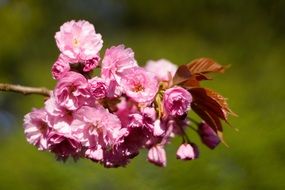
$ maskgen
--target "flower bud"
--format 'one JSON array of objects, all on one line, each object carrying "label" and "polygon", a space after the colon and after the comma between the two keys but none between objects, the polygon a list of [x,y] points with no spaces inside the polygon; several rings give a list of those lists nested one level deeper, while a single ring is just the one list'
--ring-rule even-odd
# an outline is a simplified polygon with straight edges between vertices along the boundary
[{"label": "flower bud", "polygon": [[193,143],[189,144],[183,143],[185,144],[181,144],[177,151],[176,155],[177,157],[177,159],[186,160],[192,160],[198,158],[199,154],[198,147],[194,144]]},{"label": "flower bud", "polygon": [[161,145],[156,145],[149,149],[148,154],[148,161],[158,166],[165,167],[166,165],[166,153],[164,149]]},{"label": "flower bud", "polygon": [[208,147],[211,149],[213,149],[220,143],[220,139],[219,138],[215,132],[207,123],[203,122],[199,125],[198,132],[199,134],[202,142]]},{"label": "flower bud", "polygon": [[98,55],[96,56],[95,57],[84,62],[84,64],[83,71],[85,72],[89,72],[91,71],[99,65],[100,58]]},{"label": "flower bud", "polygon": [[52,72],[51,70],[53,78],[57,80],[61,78],[62,78],[62,76],[70,70],[70,66],[68,62],[65,57],[61,54],[58,58],[56,62],[54,63],[52,67]]}]

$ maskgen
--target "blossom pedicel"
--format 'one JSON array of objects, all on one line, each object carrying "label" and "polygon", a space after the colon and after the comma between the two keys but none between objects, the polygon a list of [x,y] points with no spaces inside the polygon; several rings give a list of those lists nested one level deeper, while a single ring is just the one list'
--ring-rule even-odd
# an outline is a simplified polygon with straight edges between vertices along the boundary
[{"label": "blossom pedicel", "polygon": [[[199,153],[197,145],[192,142],[187,135],[186,130],[196,124],[198,129],[194,131],[200,135],[202,142],[211,149],[215,148],[220,142],[225,142],[222,138],[222,128],[221,121],[227,121],[228,114],[234,114],[229,108],[224,98],[217,93],[209,89],[201,87],[200,82],[209,79],[208,73],[218,73],[224,71],[224,67],[207,58],[197,59],[188,64],[178,67],[167,60],[163,59],[156,61],[148,61],[146,67],[140,67],[135,59],[133,50],[122,45],[114,46],[106,50],[105,54],[100,53],[103,43],[101,35],[96,32],[94,26],[88,22],[80,20],[67,22],[60,27],[60,31],[55,34],[56,43],[60,51],[60,55],[52,67],[52,76],[57,82],[55,88],[45,103],[44,108],[34,109],[24,117],[24,128],[27,141],[42,151],[48,151],[54,153],[59,160],[65,160],[72,156],[74,159],[85,158],[101,164],[105,167],[115,167],[124,166],[137,156],[142,149],[148,149],[148,161],[158,166],[166,166],[166,152],[165,148],[175,136],[179,136],[183,139],[176,153],[177,159],[192,160],[197,158]],[[202,119],[201,125],[187,116],[192,114],[190,110],[197,113]],[[101,76],[92,76],[93,69],[101,69]]]}]

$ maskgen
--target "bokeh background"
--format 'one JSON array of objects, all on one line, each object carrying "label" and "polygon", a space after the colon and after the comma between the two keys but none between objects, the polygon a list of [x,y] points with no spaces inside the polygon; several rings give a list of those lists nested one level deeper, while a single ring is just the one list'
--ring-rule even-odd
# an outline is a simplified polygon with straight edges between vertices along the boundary
[{"label": "bokeh background", "polygon": [[237,1],[219,0],[208,1],[204,0],[188,1],[177,0],[161,1],[146,0],[142,1],[122,0],[73,0],[67,1],[47,0],[0,0],[0,82],[12,83],[25,85],[54,87],[55,81],[51,78],[50,69],[58,54],[53,36],[63,22],[73,19],[86,19],[94,24],[97,32],[103,34],[104,48],[123,43],[135,51],[138,62],[142,65],[150,59],[166,58],[179,65],[199,57],[210,57],[222,64],[231,64],[231,68],[224,74],[216,76],[214,81],[205,83],[205,85],[215,89],[229,99],[230,106],[240,117],[230,119],[233,126],[238,127],[239,133],[227,126],[225,130],[225,136],[230,148],[221,145],[214,151],[202,146],[195,134],[188,133],[200,146],[201,154],[199,160],[184,162],[175,159],[175,152],[181,140],[176,139],[167,147],[168,157],[168,167],[159,168],[147,163],[144,151],[125,168],[113,169],[106,169],[87,160],[81,160],[76,163],[69,161],[65,163],[57,162],[51,154],[38,151],[26,142],[23,132],[22,123],[23,116],[34,107],[43,107],[43,97],[34,95],[30,96],[4,92],[0,92],[0,189],[26,189],[30,190],[43,189],[177,189],[215,190],[242,189],[285,189],[285,126],[284,121],[285,93],[284,89],[285,31],[285,0],[241,0]]}]

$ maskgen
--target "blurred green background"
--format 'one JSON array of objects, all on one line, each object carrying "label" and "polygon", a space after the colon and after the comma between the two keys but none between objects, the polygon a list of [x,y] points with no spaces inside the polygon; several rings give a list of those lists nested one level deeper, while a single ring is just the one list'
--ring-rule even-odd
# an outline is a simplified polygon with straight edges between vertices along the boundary
[{"label": "blurred green background", "polygon": [[199,160],[184,162],[175,159],[175,152],[180,142],[177,138],[167,148],[168,164],[167,168],[159,168],[147,163],[145,150],[125,168],[113,169],[106,169],[87,160],[81,160],[76,163],[69,161],[65,164],[55,161],[52,154],[40,152],[26,142],[23,132],[22,123],[23,116],[34,107],[43,107],[43,97],[34,95],[25,97],[19,94],[0,92],[0,189],[117,189],[213,189],[225,190],[232,189],[285,189],[285,126],[284,121],[285,93],[284,89],[285,31],[285,0],[241,0],[237,1],[219,0],[208,1],[204,0],[188,1],[177,0],[161,1],[146,0],[142,1],[125,0],[121,1],[111,0],[73,0],[67,1],[47,0],[0,0],[0,82],[14,83],[25,85],[54,87],[55,81],[51,79],[50,69],[58,54],[54,39],[54,34],[64,22],[73,19],[84,19],[94,23],[97,32],[103,34],[104,48],[122,43],[135,51],[138,62],[143,65],[149,59],[166,58],[179,65],[199,57],[210,57],[222,64],[231,64],[231,68],[223,75],[216,76],[214,82],[206,82],[206,86],[213,88],[229,99],[230,106],[240,117],[231,119],[232,125],[238,128],[239,132],[225,126],[225,136],[230,148],[221,145],[214,151],[202,146],[195,134],[188,133],[200,146],[201,154]]}]

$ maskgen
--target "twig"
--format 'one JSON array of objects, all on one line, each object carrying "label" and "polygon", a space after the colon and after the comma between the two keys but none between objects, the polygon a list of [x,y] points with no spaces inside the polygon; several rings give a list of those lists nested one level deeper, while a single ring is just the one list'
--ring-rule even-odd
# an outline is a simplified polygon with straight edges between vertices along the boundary
[{"label": "twig", "polygon": [[19,93],[26,95],[34,94],[46,96],[50,96],[51,90],[48,89],[44,87],[32,87],[17,85],[4,83],[0,83],[0,91],[7,91]]}]

